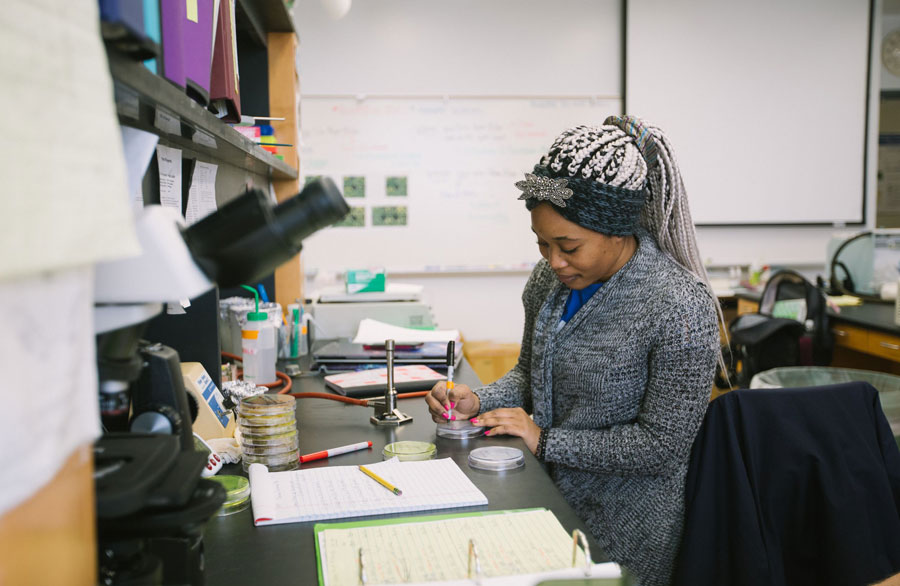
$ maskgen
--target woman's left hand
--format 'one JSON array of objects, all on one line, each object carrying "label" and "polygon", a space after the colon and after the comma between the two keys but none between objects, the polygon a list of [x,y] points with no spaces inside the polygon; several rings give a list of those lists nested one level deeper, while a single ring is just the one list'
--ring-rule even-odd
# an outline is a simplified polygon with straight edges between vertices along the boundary
[{"label": "woman's left hand", "polygon": [[536,451],[541,429],[522,408],[502,408],[480,414],[471,420],[472,424],[492,428],[485,433],[490,436],[501,435],[511,435],[521,437],[532,454]]}]

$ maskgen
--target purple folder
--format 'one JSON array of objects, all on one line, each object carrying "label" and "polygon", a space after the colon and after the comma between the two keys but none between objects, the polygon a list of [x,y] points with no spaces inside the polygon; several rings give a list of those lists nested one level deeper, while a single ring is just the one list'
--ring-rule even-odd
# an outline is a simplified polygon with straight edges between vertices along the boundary
[{"label": "purple folder", "polygon": [[163,50],[163,73],[166,78],[178,85],[185,88],[189,96],[204,105],[208,103],[209,95],[213,34],[213,0],[160,0],[160,8]]}]

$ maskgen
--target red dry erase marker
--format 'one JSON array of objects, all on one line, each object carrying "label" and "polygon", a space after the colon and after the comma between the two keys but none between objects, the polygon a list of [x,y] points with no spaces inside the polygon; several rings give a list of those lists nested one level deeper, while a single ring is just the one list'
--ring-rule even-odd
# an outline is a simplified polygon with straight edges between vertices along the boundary
[{"label": "red dry erase marker", "polygon": [[350,452],[365,449],[372,446],[372,441],[367,441],[340,447],[334,448],[327,450],[300,456],[299,460],[302,463],[330,457]]}]

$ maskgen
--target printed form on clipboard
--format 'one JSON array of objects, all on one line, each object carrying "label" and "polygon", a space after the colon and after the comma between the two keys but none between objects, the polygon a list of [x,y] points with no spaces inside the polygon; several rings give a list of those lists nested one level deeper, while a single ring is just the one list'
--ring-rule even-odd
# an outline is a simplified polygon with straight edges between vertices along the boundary
[{"label": "printed form on clipboard", "polygon": [[354,586],[358,584],[402,584],[508,586],[534,585],[550,579],[609,578],[608,584],[618,584],[622,569],[615,563],[593,563],[585,540],[574,539],[581,531],[569,534],[552,512],[545,509],[494,511],[322,524],[314,525],[320,586]]},{"label": "printed form on clipboard", "polygon": [[342,518],[483,505],[488,503],[486,497],[450,458],[432,460],[402,462],[395,458],[365,467],[403,491],[401,495],[396,495],[361,471],[358,466],[332,466],[270,473],[263,464],[251,464],[249,471],[253,517],[255,526]]}]

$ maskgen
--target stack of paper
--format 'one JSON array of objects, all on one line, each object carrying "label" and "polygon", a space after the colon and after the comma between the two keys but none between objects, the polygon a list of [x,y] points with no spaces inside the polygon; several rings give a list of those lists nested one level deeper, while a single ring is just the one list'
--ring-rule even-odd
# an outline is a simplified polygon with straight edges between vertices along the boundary
[{"label": "stack of paper", "polygon": [[446,343],[450,341],[459,342],[460,335],[458,330],[421,330],[396,326],[368,318],[360,321],[358,330],[353,342],[358,344],[371,345],[383,345],[385,341],[392,338],[397,345],[412,345],[430,342],[439,342]]},{"label": "stack of paper", "polygon": [[343,303],[413,301],[421,301],[424,287],[420,285],[410,284],[388,283],[385,287],[385,291],[349,293],[342,287],[326,288],[319,292],[318,299],[320,303],[339,302]]}]

